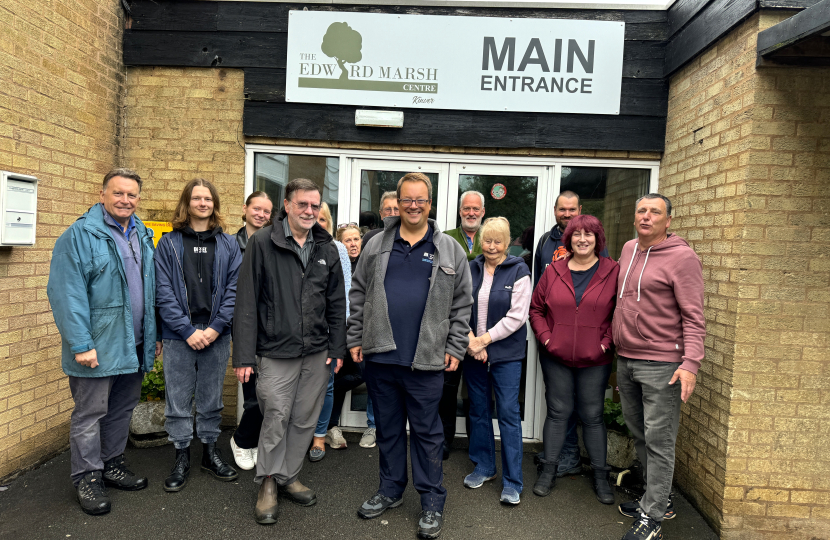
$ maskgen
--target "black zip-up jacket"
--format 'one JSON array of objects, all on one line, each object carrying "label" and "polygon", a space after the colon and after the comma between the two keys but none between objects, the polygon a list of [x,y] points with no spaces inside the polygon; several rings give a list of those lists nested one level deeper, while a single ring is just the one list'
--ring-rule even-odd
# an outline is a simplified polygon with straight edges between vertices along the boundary
[{"label": "black zip-up jacket", "polygon": [[331,236],[316,222],[310,233],[314,246],[305,271],[300,259],[285,237],[282,221],[286,216],[284,209],[276,221],[249,238],[239,274],[233,324],[233,367],[255,367],[255,356],[277,359],[297,358],[329,349],[329,358],[344,358],[346,351],[346,306],[344,280],[339,254]]}]

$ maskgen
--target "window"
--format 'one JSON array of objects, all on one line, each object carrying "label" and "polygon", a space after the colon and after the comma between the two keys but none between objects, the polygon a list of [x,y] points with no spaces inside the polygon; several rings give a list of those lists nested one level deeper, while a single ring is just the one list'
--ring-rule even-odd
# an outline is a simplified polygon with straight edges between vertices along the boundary
[{"label": "window", "polygon": [[297,178],[307,178],[319,186],[322,192],[322,201],[327,203],[331,211],[333,223],[337,225],[339,174],[339,157],[333,157],[260,153],[256,153],[254,169],[254,191],[260,190],[266,192],[274,203],[274,216],[282,209],[285,196],[285,188],[290,181]]}]

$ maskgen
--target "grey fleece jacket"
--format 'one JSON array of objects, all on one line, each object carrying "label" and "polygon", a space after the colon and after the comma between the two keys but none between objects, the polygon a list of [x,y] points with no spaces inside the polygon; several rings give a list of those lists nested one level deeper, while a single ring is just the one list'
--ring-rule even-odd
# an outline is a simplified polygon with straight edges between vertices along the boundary
[{"label": "grey fleece jacket", "polygon": [[[462,361],[469,342],[469,323],[473,301],[470,270],[466,255],[460,245],[452,238],[441,232],[433,220],[428,220],[434,231],[435,252],[428,296],[420,328],[419,337],[412,368],[427,371],[444,370],[444,354],[447,353]],[[384,232],[373,237],[364,248],[352,279],[352,285],[349,293],[350,313],[347,324],[347,345],[349,349],[361,345],[364,354],[380,353],[396,349],[388,311],[395,308],[394,298],[387,300],[384,283],[389,258],[395,236],[394,232],[400,222],[399,216],[384,219]]]}]

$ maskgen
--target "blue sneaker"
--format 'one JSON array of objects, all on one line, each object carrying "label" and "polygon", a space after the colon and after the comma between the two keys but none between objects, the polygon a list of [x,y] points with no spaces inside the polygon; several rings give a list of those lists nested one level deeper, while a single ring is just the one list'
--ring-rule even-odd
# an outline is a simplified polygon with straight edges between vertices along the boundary
[{"label": "blue sneaker", "polygon": [[482,486],[485,482],[490,481],[496,478],[496,475],[488,477],[478,473],[474,471],[466,476],[464,480],[464,486],[471,489],[476,489]]},{"label": "blue sneaker", "polygon": [[520,503],[520,496],[519,492],[515,489],[511,487],[504,487],[500,497],[500,502],[504,504],[517,505]]}]

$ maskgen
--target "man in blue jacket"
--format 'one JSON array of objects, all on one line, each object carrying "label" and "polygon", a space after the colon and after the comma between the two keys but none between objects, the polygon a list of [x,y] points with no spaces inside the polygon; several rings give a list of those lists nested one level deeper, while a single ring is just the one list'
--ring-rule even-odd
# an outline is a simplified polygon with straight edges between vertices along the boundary
[{"label": "man in blue jacket", "polygon": [[75,404],[70,424],[71,476],[82,509],[90,515],[109,513],[111,505],[106,486],[127,490],[139,490],[147,487],[147,479],[138,477],[126,468],[123,454],[126,444],[132,411],[139,402],[143,373],[152,370],[154,358],[161,353],[161,344],[156,335],[155,309],[155,279],[152,232],[134,214],[139,201],[142,181],[138,174],[128,169],[115,169],[104,176],[100,200],[63,233],[57,241],[52,254],[47,292],[62,341],[62,369],[69,377],[69,385]]}]

